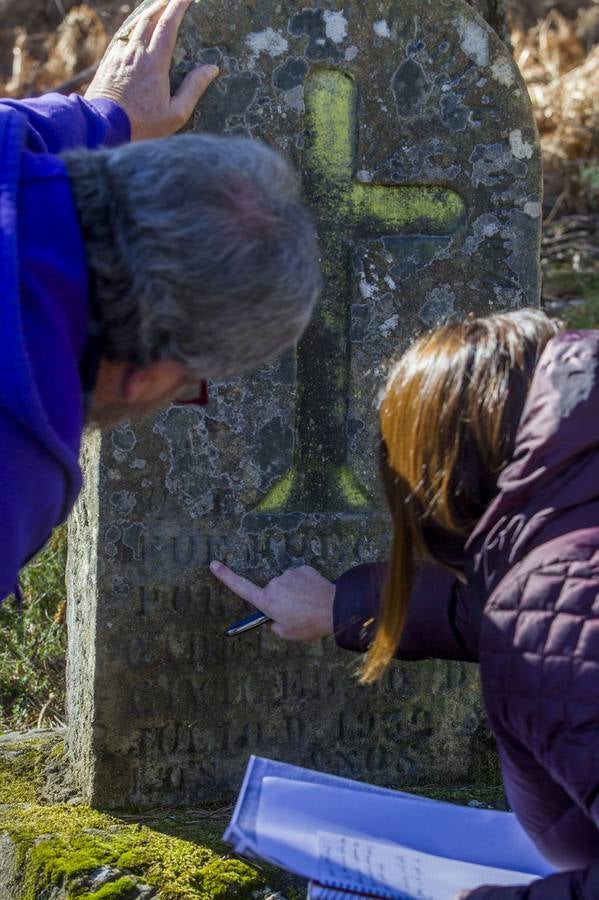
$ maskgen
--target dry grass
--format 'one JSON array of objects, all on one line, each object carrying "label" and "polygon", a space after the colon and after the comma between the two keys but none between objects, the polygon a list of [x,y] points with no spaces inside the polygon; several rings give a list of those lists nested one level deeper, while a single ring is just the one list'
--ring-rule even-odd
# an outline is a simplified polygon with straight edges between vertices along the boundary
[{"label": "dry grass", "polygon": [[550,155],[572,160],[597,155],[599,151],[599,46],[594,46],[587,55],[575,22],[566,19],[557,12],[552,12],[542,23],[527,32],[517,31],[514,35],[515,57],[527,81],[544,149]]},{"label": "dry grass", "polygon": [[[101,58],[117,25],[128,15],[134,5],[113,0],[102,0],[98,3],[88,2],[73,7],[61,17],[56,9],[57,28],[48,27],[47,16],[40,18],[40,31],[19,25],[0,31],[3,45],[13,51],[10,55],[11,63],[0,74],[0,95],[18,98],[32,96],[51,90],[67,91],[84,88],[91,78],[93,68]],[[10,59],[7,52],[5,59]]]},{"label": "dry grass", "polygon": [[515,30],[513,36],[515,58],[527,82],[543,147],[546,182],[547,212],[550,223],[557,216],[596,212],[599,198],[599,187],[588,173],[597,167],[599,154],[599,45],[588,46],[595,35],[593,21],[599,7],[594,7],[572,21],[553,11],[535,27],[527,31]]}]

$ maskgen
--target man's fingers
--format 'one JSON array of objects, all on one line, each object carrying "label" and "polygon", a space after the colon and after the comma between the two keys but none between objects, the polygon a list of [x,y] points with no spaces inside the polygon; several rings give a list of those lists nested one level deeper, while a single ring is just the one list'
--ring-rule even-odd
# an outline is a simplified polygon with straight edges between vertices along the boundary
[{"label": "man's fingers", "polygon": [[227,587],[243,599],[249,602],[268,615],[268,611],[264,609],[265,598],[263,590],[244,577],[238,575],[221,562],[215,561],[210,564],[210,571]]},{"label": "man's fingers", "polygon": [[172,100],[171,108],[176,118],[184,124],[191,116],[198,102],[211,82],[216,78],[219,73],[218,67],[213,65],[204,65],[187,73]]},{"label": "man's fingers", "polygon": [[169,2],[169,0],[157,0],[141,13],[138,17],[130,34],[129,39],[129,44],[141,44],[146,47],[149,45],[153,34],[162,12]]},{"label": "man's fingers", "polygon": [[149,46],[149,52],[157,52],[170,60],[174,53],[178,32],[186,12],[191,4],[192,0],[170,0],[163,11],[155,27]]}]

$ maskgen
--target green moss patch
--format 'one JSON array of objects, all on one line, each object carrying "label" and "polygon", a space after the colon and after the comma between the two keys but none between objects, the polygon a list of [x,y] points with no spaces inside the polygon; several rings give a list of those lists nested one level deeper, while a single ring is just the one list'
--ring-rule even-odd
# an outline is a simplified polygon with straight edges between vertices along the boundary
[{"label": "green moss patch", "polygon": [[[24,900],[34,900],[43,888],[58,885],[67,886],[67,896],[126,897],[132,887],[131,875],[159,889],[162,900],[180,900],[187,897],[216,898],[243,898],[266,886],[265,875],[243,861],[218,855],[214,850],[185,839],[161,833],[144,825],[124,823],[118,819],[81,806],[57,806],[45,807],[31,804],[0,811],[0,830],[9,834],[17,848],[18,862],[25,874],[22,896]],[[82,878],[100,866],[109,866],[124,872],[124,876],[91,894],[80,886]],[[212,843],[217,842],[217,834],[212,835]]]},{"label": "green moss patch", "polygon": [[0,804],[22,803],[35,802],[38,798],[38,792],[41,785],[43,765],[46,756],[42,742],[25,742],[19,743],[3,744],[0,749]]},{"label": "green moss patch", "polygon": [[126,876],[102,886],[99,890],[87,895],[95,900],[126,900],[131,894],[135,887],[135,881],[131,878]]},{"label": "green moss patch", "polygon": [[[96,900],[125,900],[136,895],[136,885],[140,882],[156,888],[162,900],[182,900],[186,898],[242,900],[266,889],[284,890],[288,897],[298,896],[305,891],[297,889],[298,880],[269,867],[259,869],[240,859],[230,856],[230,849],[220,840],[229,810],[200,810],[178,809],[143,816],[143,822],[129,816],[121,818],[96,811],[85,805],[68,803],[45,805],[42,801],[46,770],[60,760],[64,752],[63,742],[54,735],[0,744],[0,833],[7,834],[15,847],[17,868],[22,876],[21,900],[34,900],[53,887],[61,887],[68,898],[92,897]],[[106,883],[95,886],[92,874],[101,867],[114,870],[114,876]]]}]

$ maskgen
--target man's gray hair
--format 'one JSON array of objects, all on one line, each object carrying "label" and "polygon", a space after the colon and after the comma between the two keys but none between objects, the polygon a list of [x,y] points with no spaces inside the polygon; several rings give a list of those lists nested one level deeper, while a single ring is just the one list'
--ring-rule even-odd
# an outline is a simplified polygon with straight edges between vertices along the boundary
[{"label": "man's gray hair", "polygon": [[296,341],[305,328],[322,284],[314,226],[299,197],[297,179],[290,165],[262,143],[237,137],[180,135],[167,139],[142,142],[111,150],[70,152],[63,156],[70,178],[83,233],[92,297],[103,330],[106,357],[142,366],[158,360],[177,361],[201,377],[224,377],[253,368]]}]

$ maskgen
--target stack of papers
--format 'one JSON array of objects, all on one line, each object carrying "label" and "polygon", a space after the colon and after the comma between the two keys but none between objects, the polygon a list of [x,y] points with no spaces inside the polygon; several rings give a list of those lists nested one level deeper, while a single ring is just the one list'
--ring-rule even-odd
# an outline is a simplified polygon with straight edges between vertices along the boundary
[{"label": "stack of papers", "polygon": [[351,894],[396,900],[455,900],[459,893],[485,884],[504,885],[523,885],[553,872],[512,814],[438,802],[253,756],[249,763],[233,817],[224,837],[240,854],[265,860],[310,880],[312,900],[341,900]]}]

